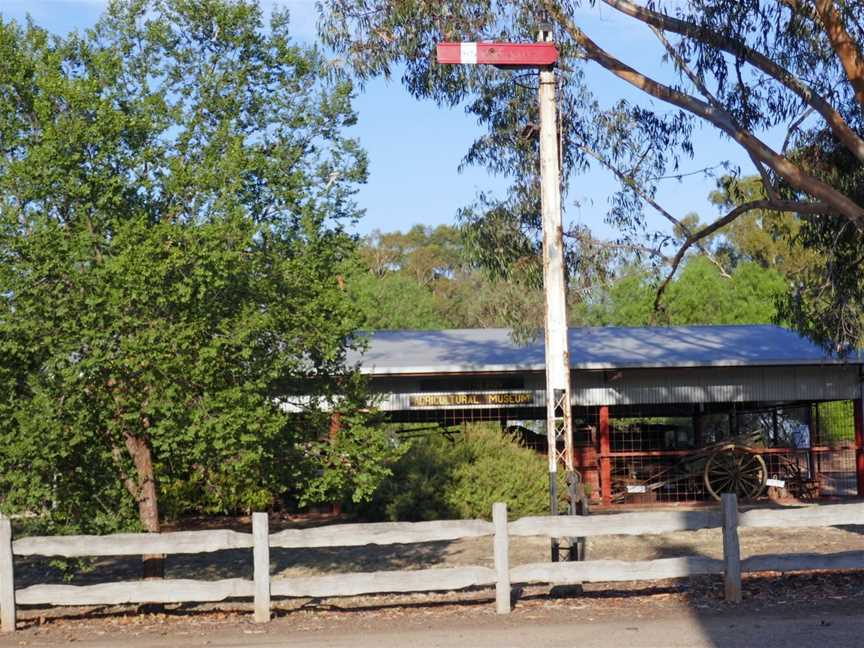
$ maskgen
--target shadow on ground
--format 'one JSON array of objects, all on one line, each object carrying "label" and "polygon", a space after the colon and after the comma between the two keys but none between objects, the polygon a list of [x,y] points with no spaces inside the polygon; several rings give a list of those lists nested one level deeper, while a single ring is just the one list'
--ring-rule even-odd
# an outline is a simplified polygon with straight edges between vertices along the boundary
[{"label": "shadow on ground", "polygon": [[[271,574],[290,577],[336,573],[423,569],[442,565],[452,543],[447,541],[417,544],[311,549],[271,549]],[[120,556],[70,562],[64,570],[59,562],[38,557],[15,560],[15,580],[17,589],[36,584],[64,583],[78,585],[90,585],[107,582],[139,579],[142,574],[142,560],[135,556]],[[208,580],[252,577],[252,552],[246,549],[196,554],[174,555],[166,557],[165,574],[166,578]]]}]

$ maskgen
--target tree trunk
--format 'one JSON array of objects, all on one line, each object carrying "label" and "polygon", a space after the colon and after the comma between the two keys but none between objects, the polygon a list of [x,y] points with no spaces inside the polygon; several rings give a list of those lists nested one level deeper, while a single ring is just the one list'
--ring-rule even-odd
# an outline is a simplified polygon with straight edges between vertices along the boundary
[{"label": "tree trunk", "polygon": [[[342,427],[341,412],[336,411],[331,414],[329,432],[329,439],[331,443],[336,443],[338,439],[340,431]],[[332,513],[335,515],[341,515],[342,511],[341,505],[341,501],[337,500],[332,503]]]},{"label": "tree trunk", "polygon": [[[157,491],[151,449],[147,437],[141,437],[126,433],[125,438],[126,445],[135,466],[137,480],[132,480],[136,490],[132,493],[138,503],[139,519],[147,532],[156,533],[160,532]],[[164,577],[164,555],[143,555],[143,576],[147,579]]]},{"label": "tree trunk", "polygon": [[834,4],[832,0],[816,0],[816,10],[822,22],[827,36],[843,67],[856,99],[860,106],[864,109],[864,57],[859,49],[855,39],[845,28],[843,17]]}]

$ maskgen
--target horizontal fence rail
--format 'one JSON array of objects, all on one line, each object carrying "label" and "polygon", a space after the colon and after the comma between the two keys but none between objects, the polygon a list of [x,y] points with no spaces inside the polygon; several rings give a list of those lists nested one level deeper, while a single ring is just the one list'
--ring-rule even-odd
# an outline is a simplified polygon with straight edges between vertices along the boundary
[{"label": "horizontal fence rail", "polygon": [[[512,584],[564,584],[668,579],[703,574],[723,574],[727,601],[741,601],[741,574],[746,572],[852,569],[864,569],[864,551],[823,554],[756,555],[741,560],[738,528],[793,528],[864,524],[864,503],[812,506],[793,509],[756,509],[738,513],[736,496],[724,494],[719,511],[684,511],[624,513],[594,516],[527,517],[508,523],[506,505],[499,503],[493,506],[493,521],[463,520],[410,523],[350,524],[270,533],[267,514],[253,513],[251,534],[226,530],[96,536],[29,537],[13,540],[10,519],[0,517],[0,621],[3,631],[15,630],[16,605],[108,605],[149,603],[215,602],[233,598],[253,598],[255,622],[267,622],[271,614],[271,596],[296,597],[327,597],[427,591],[446,591],[495,586],[497,612],[510,612]],[[253,579],[233,578],[214,581],[175,579],[113,582],[94,585],[36,585],[14,590],[14,556],[57,556],[66,557],[204,553],[229,549],[253,549]],[[478,566],[339,574],[308,577],[270,578],[270,549],[381,545],[444,541],[491,536],[494,568]],[[723,542],[723,559],[690,556],[640,561],[604,560],[527,564],[509,567],[509,540],[510,536],[585,537],[604,535],[646,535],[719,528]]]},{"label": "horizontal fence rail", "polygon": [[141,603],[215,602],[234,597],[251,597],[254,593],[254,581],[236,578],[213,581],[204,581],[184,579],[172,579],[116,582],[85,586],[59,585],[36,585],[15,591],[16,603],[24,605],[100,605]]},{"label": "horizontal fence rail", "polygon": [[336,525],[303,530],[285,530],[270,536],[270,546],[281,548],[313,548],[328,547],[401,544],[423,542],[444,541],[492,535],[494,529],[491,523],[481,520],[448,520],[410,523],[384,523]]},{"label": "horizontal fence rail", "polygon": [[247,549],[253,547],[253,535],[227,530],[209,530],[205,531],[173,532],[156,534],[139,533],[133,534],[116,534],[105,536],[73,536],[27,537],[16,540],[11,544],[14,555],[23,556],[39,555],[48,557],[59,556],[69,558],[91,556],[114,556],[156,554],[183,554],[212,552],[230,549]]},{"label": "horizontal fence rail", "polygon": [[714,511],[660,511],[654,512],[622,513],[596,516],[565,516],[525,517],[509,524],[509,535],[516,536],[583,537],[609,535],[646,535],[721,527],[721,515]]},{"label": "horizontal fence rail", "polygon": [[350,596],[379,593],[401,593],[427,591],[448,591],[494,585],[496,580],[496,571],[482,567],[463,567],[362,573],[355,573],[310,577],[275,579],[271,581],[271,591],[274,595],[294,597],[313,597]]},{"label": "horizontal fence rail", "polygon": [[864,525],[864,504],[851,503],[846,504],[818,505],[795,509],[756,509],[739,513],[739,527],[762,528],[794,528],[851,525]]},{"label": "horizontal fence rail", "polygon": [[576,584],[584,582],[612,582],[676,578],[699,574],[718,574],[723,572],[723,561],[699,556],[657,559],[645,561],[599,560],[580,562],[536,563],[520,565],[512,568],[510,574],[512,582],[527,584],[535,583]]},{"label": "horizontal fence rail", "polygon": [[779,555],[758,555],[747,558],[742,561],[742,572],[753,572],[776,571],[780,572],[795,571],[851,569],[864,569],[864,551],[850,551],[831,554],[815,554],[811,553]]}]

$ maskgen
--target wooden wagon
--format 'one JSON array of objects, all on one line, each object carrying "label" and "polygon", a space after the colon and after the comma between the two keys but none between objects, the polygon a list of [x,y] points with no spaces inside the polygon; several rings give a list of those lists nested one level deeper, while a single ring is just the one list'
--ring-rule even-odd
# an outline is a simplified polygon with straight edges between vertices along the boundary
[{"label": "wooden wagon", "polygon": [[617,476],[612,482],[612,500],[620,503],[630,493],[650,493],[663,489],[671,489],[684,483],[689,483],[688,491],[701,487],[707,494],[719,501],[723,493],[735,493],[740,499],[752,499],[760,496],[766,488],[768,477],[768,468],[757,447],[762,441],[761,433],[756,432],[727,439],[692,451],[666,467],[655,467],[650,475],[638,477]]}]

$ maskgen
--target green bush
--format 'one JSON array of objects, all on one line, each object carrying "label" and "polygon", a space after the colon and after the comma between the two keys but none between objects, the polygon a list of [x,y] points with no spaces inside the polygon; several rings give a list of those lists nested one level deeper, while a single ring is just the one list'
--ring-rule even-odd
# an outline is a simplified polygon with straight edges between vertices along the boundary
[{"label": "green bush", "polygon": [[[414,521],[455,518],[490,518],[493,502],[506,502],[511,518],[527,515],[542,514],[548,511],[548,470],[545,456],[521,445],[518,440],[501,432],[490,424],[473,424],[466,427],[465,434],[451,438],[436,434],[413,440],[410,447],[393,467],[391,476],[384,480],[369,503],[353,509],[359,516],[372,520]],[[560,494],[566,492],[562,483],[558,485]]]},{"label": "green bush", "polygon": [[825,445],[840,445],[854,442],[855,434],[853,401],[834,401],[819,403],[813,407],[812,416],[818,420],[819,432],[819,443]]},{"label": "green bush", "polygon": [[447,493],[447,500],[458,518],[490,517],[493,502],[506,502],[510,517],[540,514],[548,510],[548,465],[545,456],[520,445],[514,438],[494,430],[480,430],[472,432],[464,442],[469,450],[470,460],[459,464],[454,469]]},{"label": "green bush", "polygon": [[363,518],[375,521],[385,520],[394,521],[415,521],[450,518],[454,515],[445,498],[446,488],[451,478],[452,469],[458,462],[457,456],[460,449],[455,442],[438,434],[405,442],[409,445],[403,455],[391,468],[391,475],[383,480],[368,502],[356,505],[346,502],[345,506]]}]

